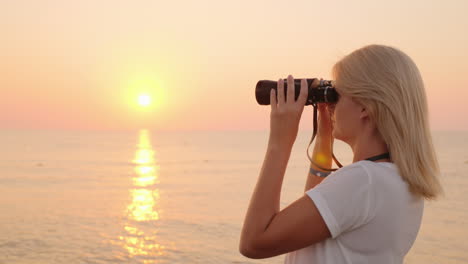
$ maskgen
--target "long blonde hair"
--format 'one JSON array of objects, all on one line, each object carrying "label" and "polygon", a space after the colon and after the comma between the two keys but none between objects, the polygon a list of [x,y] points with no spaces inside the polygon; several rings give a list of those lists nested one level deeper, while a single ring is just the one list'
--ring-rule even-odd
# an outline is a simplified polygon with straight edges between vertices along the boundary
[{"label": "long blonde hair", "polygon": [[418,196],[429,200],[437,198],[443,191],[439,178],[440,170],[433,144],[429,126],[427,102],[423,80],[416,65],[410,57],[396,48],[380,45],[368,45],[349,54],[335,64],[332,73],[340,92],[354,99],[366,108],[370,118],[375,124],[378,131],[387,145],[391,156],[391,160],[395,163],[403,180],[408,183],[410,192]]}]

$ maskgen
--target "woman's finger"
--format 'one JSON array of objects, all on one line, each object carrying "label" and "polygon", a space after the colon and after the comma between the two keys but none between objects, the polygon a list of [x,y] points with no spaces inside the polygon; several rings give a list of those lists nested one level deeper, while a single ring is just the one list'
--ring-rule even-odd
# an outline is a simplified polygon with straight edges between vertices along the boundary
[{"label": "woman's finger", "polygon": [[284,83],[283,79],[279,79],[277,87],[277,91],[278,93],[277,97],[278,105],[281,105],[285,103],[284,92]]},{"label": "woman's finger", "polygon": [[294,79],[292,75],[288,75],[287,84],[287,95],[286,102],[294,103],[295,101],[295,90]]},{"label": "woman's finger", "polygon": [[271,110],[274,111],[276,110],[277,106],[276,96],[275,89],[271,89],[270,94],[270,100]]},{"label": "woman's finger", "polygon": [[299,96],[297,101],[301,106],[305,106],[306,100],[307,102],[308,94],[308,86],[307,81],[306,79],[302,79],[301,82],[301,88]]}]

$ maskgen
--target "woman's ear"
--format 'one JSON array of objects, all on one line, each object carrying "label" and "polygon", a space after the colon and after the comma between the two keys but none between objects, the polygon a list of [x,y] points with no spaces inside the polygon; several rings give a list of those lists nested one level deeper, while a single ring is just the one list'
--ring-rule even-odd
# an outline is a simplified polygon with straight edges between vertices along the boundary
[{"label": "woman's ear", "polygon": [[364,108],[361,108],[360,118],[365,119],[363,118],[368,118],[369,116],[367,111],[366,108],[362,107]]}]

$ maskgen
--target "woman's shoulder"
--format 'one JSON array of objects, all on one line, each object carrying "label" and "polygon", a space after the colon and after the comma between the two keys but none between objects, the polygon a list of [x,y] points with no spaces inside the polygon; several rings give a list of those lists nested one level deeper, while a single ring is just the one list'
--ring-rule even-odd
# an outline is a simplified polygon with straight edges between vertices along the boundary
[{"label": "woman's shoulder", "polygon": [[365,160],[361,160],[342,167],[330,175],[331,176],[338,178],[345,175],[349,176],[351,175],[354,177],[366,179],[371,181],[371,178],[378,177],[381,175],[391,174],[395,175],[399,175],[397,168],[395,164],[390,162],[376,162]]},{"label": "woman's shoulder", "polygon": [[376,162],[365,160],[361,160],[363,161],[356,162],[356,165],[361,167],[364,171],[365,170],[369,177],[371,182],[376,186],[380,185],[386,188],[390,188],[390,186],[394,186],[396,190],[401,190],[401,187],[407,184],[403,179],[400,174],[397,166],[395,163],[387,162]]},{"label": "woman's shoulder", "polygon": [[361,162],[355,162],[348,165],[342,167],[335,171],[326,178],[328,178],[332,179],[335,181],[339,181],[358,180],[358,178],[360,182],[365,182],[369,181],[369,177],[368,172],[365,168]]},{"label": "woman's shoulder", "polygon": [[337,174],[349,174],[350,172],[354,172],[365,171],[365,167],[369,166],[367,165],[369,164],[365,163],[369,161],[358,161],[342,167],[335,171],[334,173]]}]

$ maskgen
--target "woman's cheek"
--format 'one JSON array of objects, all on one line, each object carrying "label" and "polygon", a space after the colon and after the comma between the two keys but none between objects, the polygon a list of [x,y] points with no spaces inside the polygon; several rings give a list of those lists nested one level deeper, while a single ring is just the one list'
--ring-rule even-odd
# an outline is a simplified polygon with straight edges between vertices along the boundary
[{"label": "woman's cheek", "polygon": [[332,121],[334,120],[335,106],[335,104],[330,104],[332,105],[328,105],[327,108],[327,109],[329,113],[329,115]]}]

